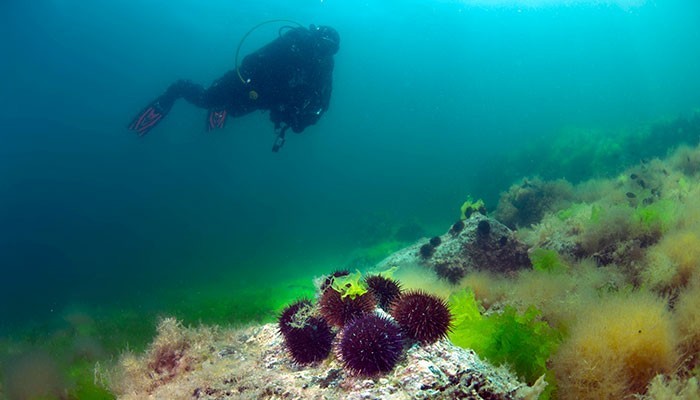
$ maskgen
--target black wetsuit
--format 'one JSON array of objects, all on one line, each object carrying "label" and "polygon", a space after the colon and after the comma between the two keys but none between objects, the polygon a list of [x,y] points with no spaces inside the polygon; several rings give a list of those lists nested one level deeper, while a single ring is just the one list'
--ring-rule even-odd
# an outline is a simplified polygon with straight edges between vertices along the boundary
[{"label": "black wetsuit", "polygon": [[333,56],[338,50],[339,38],[336,31],[329,27],[311,28],[286,28],[277,39],[244,58],[239,69],[230,71],[216,81],[207,89],[188,80],[178,80],[131,122],[130,128],[142,134],[146,133],[165,116],[177,99],[182,97],[196,106],[210,110],[209,129],[213,129],[211,116],[216,112],[220,116],[240,116],[256,110],[269,110],[271,120],[282,135],[288,127],[299,134],[307,127],[316,123],[329,106],[332,88]]}]

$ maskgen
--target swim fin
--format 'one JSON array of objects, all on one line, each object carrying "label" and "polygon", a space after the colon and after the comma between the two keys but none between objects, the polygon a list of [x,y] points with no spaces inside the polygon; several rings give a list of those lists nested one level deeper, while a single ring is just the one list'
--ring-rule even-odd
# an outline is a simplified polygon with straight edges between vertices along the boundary
[{"label": "swim fin", "polygon": [[207,131],[211,131],[215,129],[223,128],[225,126],[227,115],[227,110],[210,110],[207,121]]},{"label": "swim fin", "polygon": [[137,132],[139,136],[144,136],[154,127],[160,122],[170,109],[162,106],[160,101],[156,100],[150,104],[140,113],[135,117],[127,128]]}]

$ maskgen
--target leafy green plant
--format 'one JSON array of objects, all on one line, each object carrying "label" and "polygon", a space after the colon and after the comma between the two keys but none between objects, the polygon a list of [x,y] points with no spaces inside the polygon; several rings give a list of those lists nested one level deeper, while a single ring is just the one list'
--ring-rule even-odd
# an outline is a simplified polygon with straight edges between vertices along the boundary
[{"label": "leafy green plant", "polygon": [[561,341],[561,334],[539,319],[540,313],[535,307],[530,307],[522,314],[509,305],[500,313],[486,316],[481,313],[473,292],[468,289],[452,295],[449,300],[451,311],[454,317],[452,331],[449,335],[450,340],[460,347],[472,349],[481,356],[495,364],[507,364],[530,385],[544,374],[549,384],[548,389],[541,398],[548,398],[554,387],[554,379],[545,364]]},{"label": "leafy green plant", "polygon": [[362,279],[359,269],[356,273],[338,277],[334,277],[330,286],[335,290],[341,294],[341,298],[349,297],[354,300],[358,296],[365,294],[368,290]]},{"label": "leafy green plant", "polygon": [[470,195],[465,202],[464,202],[460,208],[460,218],[464,220],[469,218],[474,212],[477,212],[485,215],[486,211],[484,200],[480,199],[474,201]]}]

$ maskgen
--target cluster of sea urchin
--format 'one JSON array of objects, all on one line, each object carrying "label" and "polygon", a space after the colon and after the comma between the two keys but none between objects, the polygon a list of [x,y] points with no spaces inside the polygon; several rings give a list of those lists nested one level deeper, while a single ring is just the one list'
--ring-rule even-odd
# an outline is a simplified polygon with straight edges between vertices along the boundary
[{"label": "cluster of sea urchin", "polygon": [[435,250],[442,242],[441,238],[438,236],[430,238],[429,242],[421,246],[419,250],[421,257],[425,258],[429,258],[434,254]]},{"label": "cluster of sea urchin", "polygon": [[[391,371],[402,355],[405,337],[427,345],[445,337],[450,327],[451,316],[445,301],[421,291],[412,291],[402,294],[398,281],[379,275],[370,276],[360,283],[360,273],[332,277],[322,292],[317,309],[310,300],[300,300],[285,308],[278,320],[279,330],[284,337],[286,347],[294,361],[301,364],[307,364],[325,359],[329,354],[333,345],[335,326],[342,329],[337,345],[337,353],[345,368],[355,374],[369,376]],[[374,310],[377,306],[390,311],[390,316],[380,315]]]},{"label": "cluster of sea urchin", "polygon": [[284,309],[278,320],[278,327],[283,336],[286,348],[294,361],[300,364],[307,364],[323,360],[329,356],[334,338],[334,334],[328,324],[324,319],[314,315],[312,303],[308,300],[299,300]]},{"label": "cluster of sea urchin", "polygon": [[446,336],[450,328],[452,318],[448,306],[442,299],[419,290],[407,292],[401,295],[391,308],[391,314],[405,333],[407,337],[418,341],[424,344],[428,344],[433,343]]}]

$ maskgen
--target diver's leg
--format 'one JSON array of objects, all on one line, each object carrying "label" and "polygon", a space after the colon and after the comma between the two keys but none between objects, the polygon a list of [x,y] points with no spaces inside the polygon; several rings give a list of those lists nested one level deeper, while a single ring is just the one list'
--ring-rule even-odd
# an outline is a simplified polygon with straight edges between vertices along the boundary
[{"label": "diver's leg", "polygon": [[198,107],[207,108],[203,100],[204,88],[200,85],[195,84],[188,80],[178,80],[169,87],[164,94],[158,97],[142,110],[132,121],[128,128],[135,131],[141,136],[145,135],[161,121],[169,112],[177,99],[181,97]]},{"label": "diver's leg", "polygon": [[227,117],[231,114],[238,115],[237,94],[240,90],[241,83],[234,70],[227,73],[222,77],[216,80],[201,96],[202,106],[209,110],[208,116],[206,122],[206,127],[207,131],[223,128],[225,125]]}]

